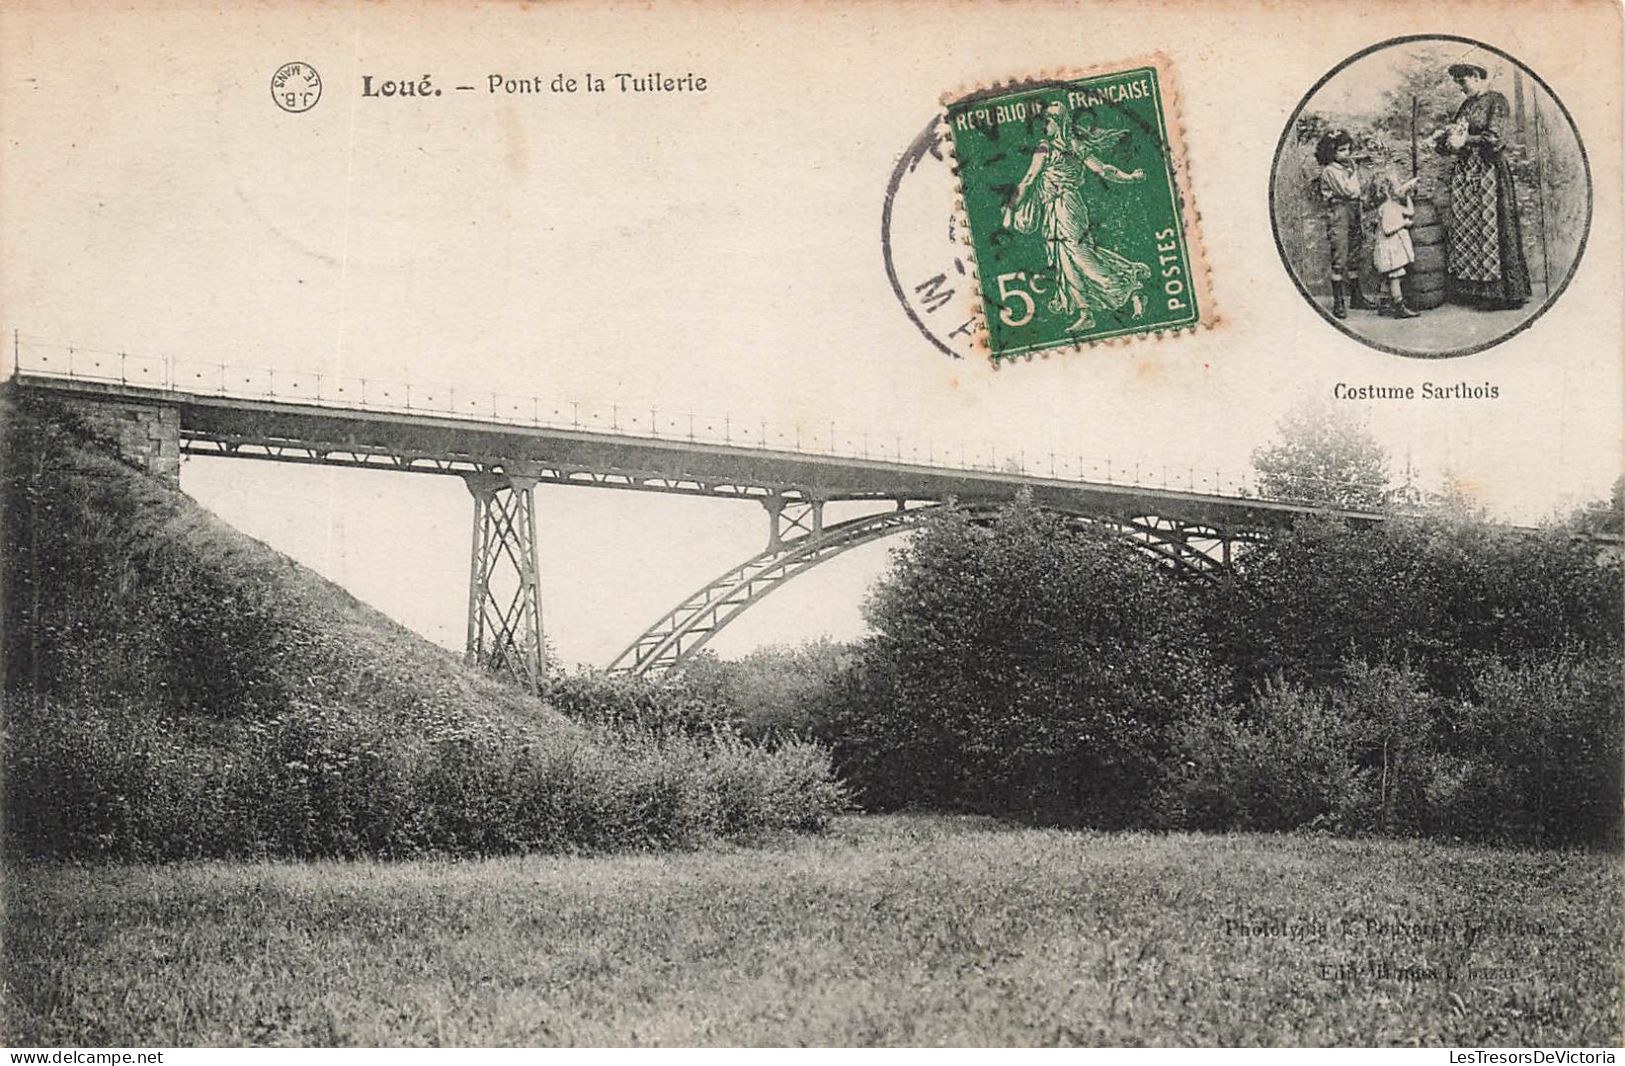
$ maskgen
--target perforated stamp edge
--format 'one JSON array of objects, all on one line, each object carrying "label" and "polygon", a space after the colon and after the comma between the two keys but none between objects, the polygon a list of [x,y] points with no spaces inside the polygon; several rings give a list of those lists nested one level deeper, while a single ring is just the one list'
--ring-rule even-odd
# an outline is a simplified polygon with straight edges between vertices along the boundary
[{"label": "perforated stamp edge", "polygon": [[[1201,228],[1201,215],[1191,187],[1191,172],[1186,147],[1181,91],[1171,58],[1163,52],[1083,68],[1067,67],[965,86],[945,93],[939,98],[938,133],[949,155],[955,180],[954,216],[957,239],[966,246],[966,259],[970,274],[976,352],[987,357],[996,369],[1008,362],[1048,357],[1053,353],[1129,344],[1147,340],[1160,341],[1217,327],[1223,323],[1213,298],[1211,273]],[[1060,342],[1037,349],[1000,353],[992,351],[986,318],[987,308],[964,196],[963,173],[949,119],[949,108],[971,100],[1039,89],[1077,80],[1128,72],[1147,67],[1156,71],[1162,106],[1163,127],[1179,222],[1185,239],[1189,282],[1198,300],[1199,316],[1195,323],[1177,326],[1148,325],[1146,329],[1107,338]]]}]

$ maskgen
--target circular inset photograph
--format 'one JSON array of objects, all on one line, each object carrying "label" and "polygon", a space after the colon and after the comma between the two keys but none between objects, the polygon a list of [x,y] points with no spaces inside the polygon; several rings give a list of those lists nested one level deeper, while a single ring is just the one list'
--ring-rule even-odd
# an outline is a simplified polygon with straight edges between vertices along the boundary
[{"label": "circular inset photograph", "polygon": [[1489,45],[1452,35],[1386,40],[1343,61],[1309,90],[1284,129],[1271,172],[1271,217],[1277,246],[1295,285],[1330,324],[1366,345],[1395,354],[1429,359],[1483,351],[1528,327],[1560,296],[1581,259],[1591,215],[1591,181],[1584,147],[1568,112],[1542,79],[1516,58]]}]

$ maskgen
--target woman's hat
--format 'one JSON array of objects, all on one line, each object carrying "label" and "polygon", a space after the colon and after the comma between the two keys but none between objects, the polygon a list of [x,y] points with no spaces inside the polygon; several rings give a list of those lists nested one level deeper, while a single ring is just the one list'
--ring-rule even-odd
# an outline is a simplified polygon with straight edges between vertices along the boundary
[{"label": "woman's hat", "polygon": [[1487,80],[1489,72],[1483,67],[1475,64],[1465,63],[1457,63],[1449,66],[1446,71],[1451,78],[1459,78],[1471,76]]}]

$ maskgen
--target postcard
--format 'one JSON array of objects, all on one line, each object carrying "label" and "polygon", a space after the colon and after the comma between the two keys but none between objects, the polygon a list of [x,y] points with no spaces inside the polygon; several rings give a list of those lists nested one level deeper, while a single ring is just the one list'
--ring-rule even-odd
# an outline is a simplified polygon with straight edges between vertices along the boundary
[{"label": "postcard", "polygon": [[7,876],[6,1033],[17,1046],[1358,1044],[1601,1046],[1618,1039],[1619,539],[1625,396],[1621,10],[1613,3],[1016,0],[1010,3],[125,3],[18,2],[0,12],[0,286],[7,385]]}]

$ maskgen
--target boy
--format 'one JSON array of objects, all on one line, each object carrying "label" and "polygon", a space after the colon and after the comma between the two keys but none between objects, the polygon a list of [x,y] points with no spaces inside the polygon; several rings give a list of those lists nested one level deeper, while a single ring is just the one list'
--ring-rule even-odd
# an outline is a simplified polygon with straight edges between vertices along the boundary
[{"label": "boy", "polygon": [[1334,300],[1332,314],[1339,319],[1345,319],[1349,308],[1370,309],[1373,305],[1364,297],[1359,281],[1362,262],[1363,231],[1362,204],[1364,192],[1353,158],[1353,139],[1346,131],[1339,130],[1326,133],[1317,143],[1315,156],[1322,169],[1317,184],[1326,212],[1330,253],[1330,271]]}]

